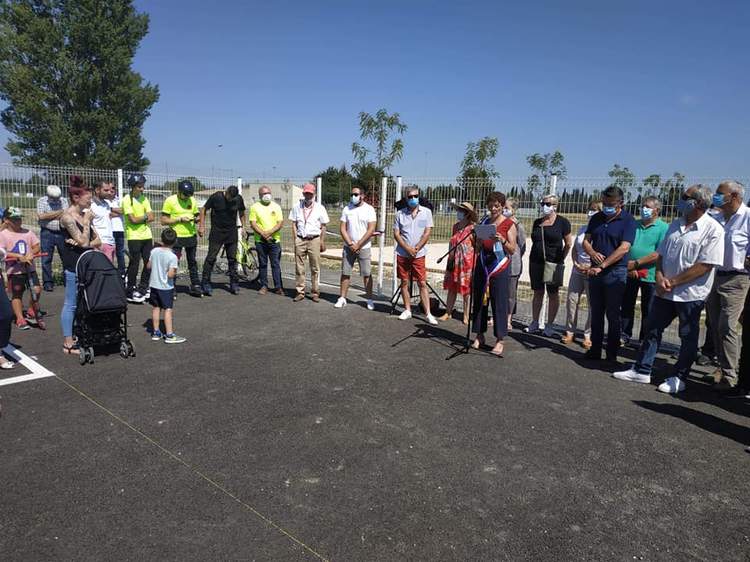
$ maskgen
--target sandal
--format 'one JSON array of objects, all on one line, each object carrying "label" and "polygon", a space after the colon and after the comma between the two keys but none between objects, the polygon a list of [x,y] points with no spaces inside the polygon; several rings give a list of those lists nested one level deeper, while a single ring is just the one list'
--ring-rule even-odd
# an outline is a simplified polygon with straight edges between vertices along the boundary
[{"label": "sandal", "polygon": [[504,351],[504,344],[500,344],[500,348],[501,349],[497,350],[497,343],[496,345],[491,351],[492,354],[500,358],[504,357],[503,353]]},{"label": "sandal", "polygon": [[485,345],[485,340],[483,336],[477,336],[477,337],[473,342],[471,346],[474,349],[481,349],[479,348]]},{"label": "sandal", "polygon": [[80,348],[77,343],[74,344],[69,346],[64,344],[63,347],[63,352],[68,355],[72,354],[76,355],[80,355]]}]

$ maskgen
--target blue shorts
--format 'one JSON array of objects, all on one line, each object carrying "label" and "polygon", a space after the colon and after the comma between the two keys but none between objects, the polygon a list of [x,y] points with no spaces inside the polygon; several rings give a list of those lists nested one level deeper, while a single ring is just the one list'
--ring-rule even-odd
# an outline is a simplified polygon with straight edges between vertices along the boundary
[{"label": "blue shorts", "polygon": [[150,290],[150,294],[149,303],[153,306],[162,309],[172,309],[174,301],[174,290],[172,289],[167,290],[152,288]]}]

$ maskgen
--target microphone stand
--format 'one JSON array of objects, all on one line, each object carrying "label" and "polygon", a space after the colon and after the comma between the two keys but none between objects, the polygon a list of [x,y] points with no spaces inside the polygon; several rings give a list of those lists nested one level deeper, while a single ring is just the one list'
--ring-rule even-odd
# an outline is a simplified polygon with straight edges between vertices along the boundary
[{"label": "microphone stand", "polygon": [[[474,318],[473,310],[474,306],[473,300],[474,298],[474,282],[476,269],[480,250],[475,230],[473,228],[461,241],[465,240],[472,235],[472,246],[474,250],[474,258],[471,275],[469,299],[469,310],[467,330],[463,347],[457,350],[445,359],[448,360],[463,354],[468,354],[471,347],[471,331]],[[449,250],[447,255],[452,250]]]}]

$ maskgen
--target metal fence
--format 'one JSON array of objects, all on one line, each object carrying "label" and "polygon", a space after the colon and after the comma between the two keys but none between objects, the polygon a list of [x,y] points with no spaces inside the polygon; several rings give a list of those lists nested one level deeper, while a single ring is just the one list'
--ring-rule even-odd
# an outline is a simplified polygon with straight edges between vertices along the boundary
[{"label": "metal fence", "polygon": [[[374,263],[378,286],[388,295],[396,286],[392,265],[395,261],[392,228],[396,210],[395,205],[409,187],[416,185],[433,206],[434,223],[427,266],[433,266],[432,277],[434,288],[442,293],[441,274],[434,258],[447,250],[455,218],[453,203],[470,202],[481,215],[484,211],[486,195],[492,191],[500,191],[517,200],[517,216],[528,236],[539,211],[538,201],[543,194],[553,192],[559,197],[558,213],[570,220],[574,235],[586,222],[589,203],[598,200],[606,187],[615,183],[624,190],[627,209],[637,216],[644,196],[655,195],[662,201],[662,218],[668,222],[674,218],[680,193],[685,186],[700,183],[715,187],[723,178],[684,177],[676,175],[663,181],[652,176],[642,181],[618,181],[612,178],[552,178],[543,185],[528,178],[479,179],[454,178],[388,177],[364,185],[367,201],[375,207],[378,215],[378,231],[382,233],[373,244],[378,250]],[[151,226],[156,239],[162,228],[158,219],[164,200],[176,191],[177,184],[184,179],[192,181],[196,189],[196,196],[200,205],[215,191],[224,189],[230,184],[239,185],[248,207],[256,197],[259,185],[270,185],[276,201],[282,206],[285,216],[301,196],[301,186],[308,182],[317,183],[319,200],[323,192],[339,194],[340,202],[327,205],[332,222],[329,228],[329,247],[341,247],[337,237],[340,211],[348,201],[351,181],[330,186],[315,178],[245,179],[227,174],[207,176],[173,173],[147,173],[147,195],[157,218]],[[57,184],[66,192],[71,176],[80,175],[89,186],[103,179],[116,184],[120,198],[127,192],[124,183],[130,172],[126,170],[102,170],[72,167],[17,166],[10,164],[0,164],[0,207],[16,206],[24,210],[24,225],[37,232],[36,201],[46,193],[46,185]],[[527,308],[531,298],[528,278],[528,266],[526,262],[519,286],[519,302]],[[288,223],[282,231],[282,243],[285,259],[291,259],[294,235]],[[199,239],[198,256],[201,261],[207,252],[207,238]],[[564,322],[564,303],[555,323]],[[667,340],[677,341],[676,331],[665,334]],[[735,178],[747,185],[748,178]],[[565,302],[565,292],[563,288],[561,303]],[[572,267],[569,259],[567,276]]]}]

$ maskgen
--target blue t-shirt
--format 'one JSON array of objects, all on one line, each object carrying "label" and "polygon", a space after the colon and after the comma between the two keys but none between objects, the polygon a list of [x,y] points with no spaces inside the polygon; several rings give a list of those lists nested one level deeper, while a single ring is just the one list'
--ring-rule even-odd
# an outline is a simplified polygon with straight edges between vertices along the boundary
[{"label": "blue t-shirt", "polygon": [[[623,209],[618,216],[607,222],[607,217],[603,212],[599,212],[592,217],[589,222],[586,233],[591,236],[591,243],[594,250],[606,256],[610,255],[624,242],[633,243],[635,238],[636,230],[636,222],[633,216]],[[618,261],[608,267],[627,267],[627,254]]]},{"label": "blue t-shirt", "polygon": [[178,258],[170,248],[161,247],[157,247],[152,250],[150,255],[151,269],[150,280],[149,284],[151,288],[163,290],[169,290],[174,288],[174,278],[168,278],[169,269],[178,267]]}]

